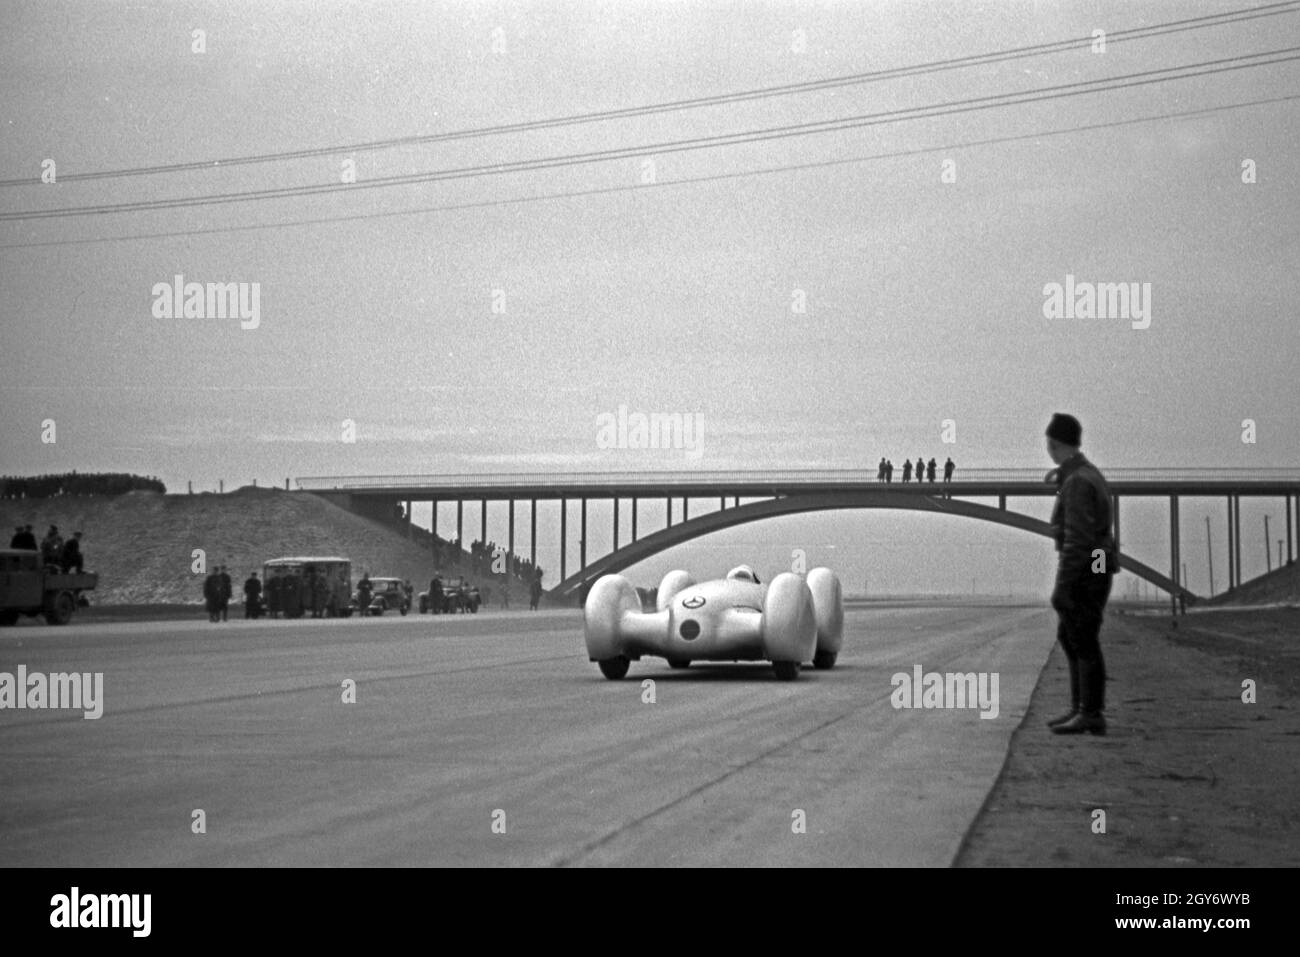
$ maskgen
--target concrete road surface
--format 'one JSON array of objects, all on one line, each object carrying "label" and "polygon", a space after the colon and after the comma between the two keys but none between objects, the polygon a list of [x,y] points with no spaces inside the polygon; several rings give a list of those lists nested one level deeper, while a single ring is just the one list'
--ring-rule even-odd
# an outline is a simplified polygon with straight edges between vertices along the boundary
[{"label": "concrete road surface", "polygon": [[[103,672],[103,717],[93,721],[71,710],[0,709],[0,865],[729,865],[948,865],[996,778],[1054,638],[1053,616],[1046,607],[849,607],[844,648],[837,668],[778,683],[768,665],[700,665],[672,672],[661,659],[642,659],[622,682],[607,681],[585,657],[579,611],[326,621],[21,625],[0,631],[0,672]],[[920,664],[926,672],[990,672],[999,677],[999,716],[982,720],[977,709],[895,709],[891,676]],[[344,703],[344,680],[356,681],[355,703]],[[201,810],[206,833],[193,833]]]}]

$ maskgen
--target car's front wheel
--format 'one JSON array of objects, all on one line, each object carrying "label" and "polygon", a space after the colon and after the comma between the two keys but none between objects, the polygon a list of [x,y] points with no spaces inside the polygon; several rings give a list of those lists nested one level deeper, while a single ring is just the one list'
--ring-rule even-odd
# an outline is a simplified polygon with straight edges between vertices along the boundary
[{"label": "car's front wheel", "polygon": [[608,680],[621,680],[627,675],[631,661],[625,656],[621,656],[602,660],[598,663],[601,671]]}]

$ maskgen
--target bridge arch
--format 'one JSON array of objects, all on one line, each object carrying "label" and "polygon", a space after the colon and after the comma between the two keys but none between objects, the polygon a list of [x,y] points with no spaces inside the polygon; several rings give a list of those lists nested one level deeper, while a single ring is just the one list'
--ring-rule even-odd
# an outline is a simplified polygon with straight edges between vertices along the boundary
[{"label": "bridge arch", "polygon": [[[583,587],[603,575],[616,573],[676,545],[735,526],[780,516],[828,510],[889,508],[962,516],[1015,528],[1050,538],[1052,534],[1050,523],[1023,514],[974,502],[925,494],[908,494],[892,490],[823,492],[785,496],[712,512],[655,532],[600,558],[553,587],[548,593],[552,599],[564,602],[581,593]],[[1120,553],[1119,567],[1149,582],[1164,591],[1181,596],[1191,605],[1198,597],[1148,565]]]}]

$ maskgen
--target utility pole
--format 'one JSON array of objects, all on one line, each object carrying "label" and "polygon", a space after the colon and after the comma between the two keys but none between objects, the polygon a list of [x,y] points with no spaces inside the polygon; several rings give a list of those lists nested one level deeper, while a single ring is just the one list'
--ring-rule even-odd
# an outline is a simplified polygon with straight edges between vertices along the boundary
[{"label": "utility pole", "polygon": [[1212,558],[1211,528],[1209,515],[1206,516],[1207,538],[1207,556],[1209,567],[1210,597],[1213,597],[1214,593],[1213,565]]}]

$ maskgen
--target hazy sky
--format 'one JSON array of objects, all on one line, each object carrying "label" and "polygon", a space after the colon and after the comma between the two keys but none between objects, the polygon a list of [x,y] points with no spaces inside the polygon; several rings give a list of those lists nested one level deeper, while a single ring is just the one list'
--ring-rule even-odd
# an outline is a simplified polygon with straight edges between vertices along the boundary
[{"label": "hazy sky", "polygon": [[[1298,62],[960,114],[691,151],[655,148],[664,142],[837,119],[1300,47],[1300,13],[901,79],[607,121],[372,150],[357,145],[766,88],[1076,38],[1250,7],[1252,3],[633,3],[39,3],[0,4],[0,179],[36,179],[53,159],[56,183],[0,186],[0,214],[339,183],[321,195],[0,223],[0,473],[116,469],[158,475],[175,491],[303,476],[473,471],[866,467],[882,457],[953,456],[961,466],[1047,466],[1041,432],[1055,409],[1083,420],[1085,450],[1103,466],[1300,466],[1297,299],[1300,288],[1300,99],[1174,119],[962,148],[963,144],[1300,94]],[[880,574],[898,590],[963,587],[980,574],[1022,589],[1041,585],[1051,546],[1022,534],[916,516],[850,515],[750,527],[694,550],[724,567],[741,550],[815,541],[857,581]],[[1078,281],[1150,283],[1151,321],[1044,318],[1044,285]],[[154,286],[184,280],[259,284],[260,320],[156,318]],[[600,448],[596,417],[619,408],[697,416],[701,452]],[[368,189],[378,178],[644,146],[636,156],[537,170]],[[83,173],[311,150],[313,157],[75,182]],[[1162,560],[1160,511],[1129,527],[1140,558]],[[1244,418],[1257,421],[1258,442],[1241,442]],[[1204,535],[1202,513],[1185,507],[1184,522]],[[943,419],[956,422],[956,443],[940,443]],[[41,442],[45,419],[57,424],[56,442]],[[357,182],[341,186],[347,159]]]}]

